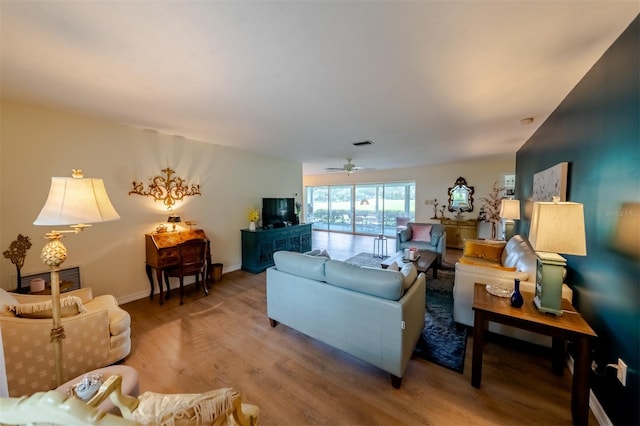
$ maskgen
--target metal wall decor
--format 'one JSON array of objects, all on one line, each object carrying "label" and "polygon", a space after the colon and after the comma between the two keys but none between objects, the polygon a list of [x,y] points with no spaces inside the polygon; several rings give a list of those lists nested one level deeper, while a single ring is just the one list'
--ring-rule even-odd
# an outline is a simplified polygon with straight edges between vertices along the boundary
[{"label": "metal wall decor", "polygon": [[201,195],[199,184],[193,184],[189,185],[184,179],[177,176],[173,177],[175,171],[168,167],[161,171],[167,176],[157,176],[149,179],[148,188],[146,191],[142,182],[133,181],[133,190],[129,191],[129,195],[134,194],[153,197],[154,201],[162,201],[167,206],[167,210],[171,210],[176,201],[182,200],[185,196]]}]

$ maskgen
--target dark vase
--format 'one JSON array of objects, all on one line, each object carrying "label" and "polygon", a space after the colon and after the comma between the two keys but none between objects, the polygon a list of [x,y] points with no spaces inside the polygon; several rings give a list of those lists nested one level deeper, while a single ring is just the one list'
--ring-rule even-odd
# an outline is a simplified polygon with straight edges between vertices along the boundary
[{"label": "dark vase", "polygon": [[515,278],[514,283],[514,290],[511,296],[510,301],[512,306],[515,307],[519,308],[523,305],[524,301],[521,293],[519,288],[520,286],[520,280]]}]

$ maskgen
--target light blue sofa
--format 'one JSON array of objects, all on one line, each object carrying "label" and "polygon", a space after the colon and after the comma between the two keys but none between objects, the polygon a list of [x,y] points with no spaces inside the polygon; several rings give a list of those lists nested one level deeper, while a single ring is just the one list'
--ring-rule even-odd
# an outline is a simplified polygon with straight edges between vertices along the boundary
[{"label": "light blue sofa", "polygon": [[[437,262],[438,267],[440,266],[446,254],[446,234],[444,225],[439,224],[408,222],[405,229],[399,229],[396,238],[396,252],[409,248],[415,247],[421,250],[429,250],[438,254],[439,254]],[[415,234],[413,230],[414,226],[426,226],[431,228],[429,241],[421,241],[415,239]]]},{"label": "light blue sofa", "polygon": [[410,264],[402,271],[395,271],[362,267],[324,257],[278,250],[274,255],[275,266],[267,269],[267,312],[272,328],[281,323],[372,364],[389,373],[393,387],[399,388],[407,366],[424,327],[426,280],[425,274],[409,270]]}]

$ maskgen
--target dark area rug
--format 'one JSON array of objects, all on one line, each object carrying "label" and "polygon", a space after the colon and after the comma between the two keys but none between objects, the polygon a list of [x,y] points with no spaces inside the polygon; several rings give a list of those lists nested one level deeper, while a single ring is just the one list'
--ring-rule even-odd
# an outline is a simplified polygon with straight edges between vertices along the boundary
[{"label": "dark area rug", "polygon": [[[447,270],[439,270],[437,279],[430,278],[432,274],[428,274],[427,281],[425,323],[425,327],[414,351],[414,355],[450,369],[463,374],[467,337],[467,327],[458,330],[453,319],[453,299],[452,292],[454,280],[454,272]],[[381,258],[373,258],[371,253],[361,253],[345,261],[362,266],[380,267]]]}]

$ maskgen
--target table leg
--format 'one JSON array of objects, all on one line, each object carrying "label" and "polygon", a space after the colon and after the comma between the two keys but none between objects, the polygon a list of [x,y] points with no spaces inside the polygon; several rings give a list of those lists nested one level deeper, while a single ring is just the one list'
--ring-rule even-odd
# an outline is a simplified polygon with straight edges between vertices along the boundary
[{"label": "table leg", "polygon": [[565,340],[553,337],[552,340],[552,370],[555,375],[562,376],[565,360]]},{"label": "table leg", "polygon": [[[159,290],[159,301],[160,305],[162,305],[164,301],[163,287],[162,274],[163,272],[161,268],[156,268],[156,276],[158,284]],[[167,293],[167,297],[168,299],[168,295]]]},{"label": "table leg", "polygon": [[472,386],[478,388],[480,387],[482,372],[482,364],[484,340],[485,329],[487,325],[484,313],[480,311],[475,311],[474,314],[473,346],[472,359],[472,367],[471,382]]},{"label": "table leg", "polygon": [[146,272],[150,285],[150,294],[149,298],[153,300],[154,292],[154,285],[152,272],[152,268],[149,264],[145,265]]},{"label": "table leg", "polygon": [[572,395],[571,404],[573,421],[575,425],[587,425],[589,416],[590,372],[591,355],[590,346],[590,340],[584,336],[576,340],[576,357],[574,361],[574,368],[572,388]]}]

